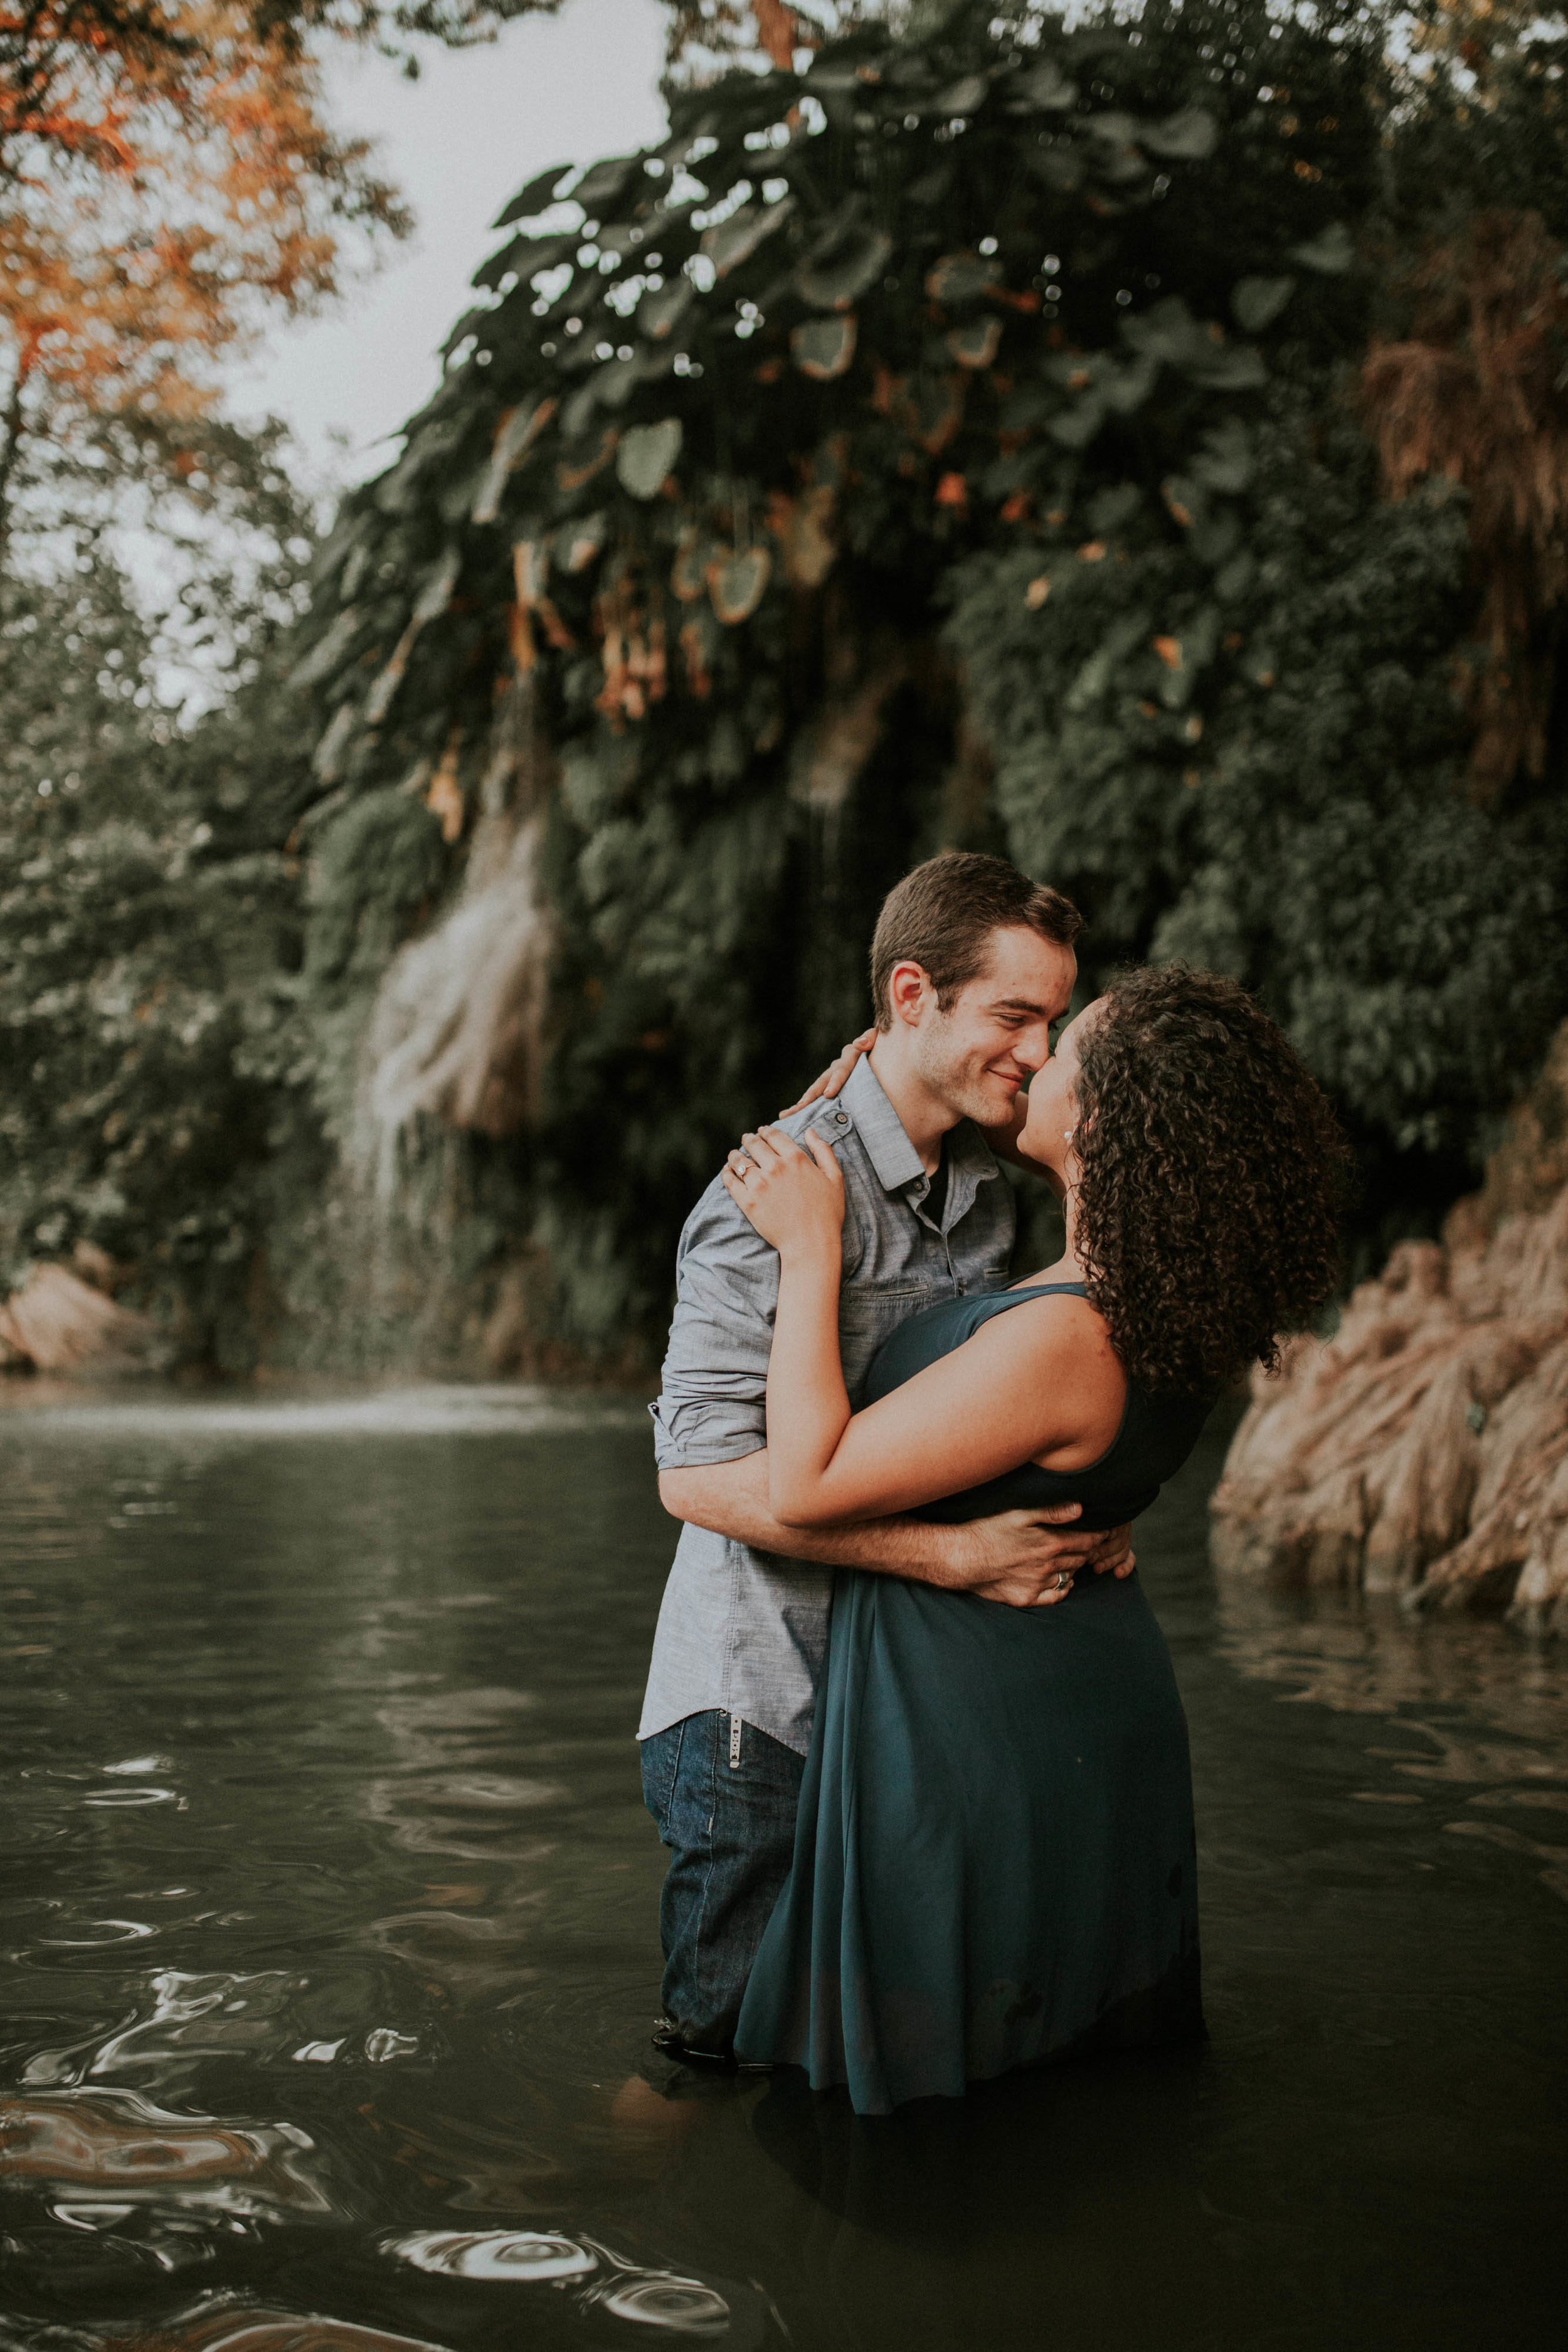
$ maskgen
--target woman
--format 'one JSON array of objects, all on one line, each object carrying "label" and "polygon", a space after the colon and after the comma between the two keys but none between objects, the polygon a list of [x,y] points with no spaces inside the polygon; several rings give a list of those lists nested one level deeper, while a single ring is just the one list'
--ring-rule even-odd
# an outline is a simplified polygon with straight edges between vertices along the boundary
[{"label": "woman", "polygon": [[[1343,1152],[1325,1102],[1278,1028],[1228,980],[1175,967],[1129,973],[1069,1025],[1023,1104],[1016,1148],[1065,1193],[1068,1247],[1058,1263],[1007,1291],[954,1298],[909,1318],[874,1360],[865,1410],[850,1414],[837,1340],[843,1191],[833,1152],[811,1133],[809,1157],[777,1129],[748,1137],[725,1174],[730,1192],[782,1260],[767,1392],[769,1498],[775,1517],[800,1527],[917,1510],[945,1520],[1076,1499],[1086,1528],[1110,1528],[1143,1511],[1193,1449],[1215,1395],[1252,1360],[1273,1365],[1278,1333],[1308,1323],[1334,1285],[1334,1202]],[[749,1984],[735,2042],[743,2061],[798,2063],[817,2088],[847,2084],[857,2110],[873,2114],[1067,2051],[1201,2036],[1194,1841],[1185,1723],[1163,1640],[1135,1579],[1064,1580],[1060,1606],[1027,1612],[936,1588],[847,1571],[839,1575],[791,1870]]]}]

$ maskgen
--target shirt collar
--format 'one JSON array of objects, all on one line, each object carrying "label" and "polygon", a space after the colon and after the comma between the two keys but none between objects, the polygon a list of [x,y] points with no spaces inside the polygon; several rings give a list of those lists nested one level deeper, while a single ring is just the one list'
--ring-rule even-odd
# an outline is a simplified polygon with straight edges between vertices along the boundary
[{"label": "shirt collar", "polygon": [[856,1063],[840,1093],[878,1178],[886,1190],[893,1192],[925,1173],[921,1159],[866,1057]]},{"label": "shirt collar", "polygon": [[[878,1178],[886,1191],[896,1192],[926,1175],[921,1158],[870,1066],[868,1057],[859,1059],[841,1090],[841,1099],[851,1117]],[[951,1182],[959,1171],[972,1171],[975,1182],[996,1173],[996,1161],[979,1130],[966,1118],[950,1132],[945,1143]]]}]

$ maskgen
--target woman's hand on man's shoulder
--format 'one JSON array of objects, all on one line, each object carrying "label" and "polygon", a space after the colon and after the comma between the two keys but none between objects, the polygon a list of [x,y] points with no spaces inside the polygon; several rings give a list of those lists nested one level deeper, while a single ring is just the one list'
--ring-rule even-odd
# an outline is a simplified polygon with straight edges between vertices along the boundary
[{"label": "woman's hand on man's shoulder", "polygon": [[806,1130],[804,1150],[779,1126],[744,1134],[741,1147],[731,1152],[720,1176],[725,1189],[757,1232],[784,1255],[818,1254],[839,1260],[845,1206],[843,1176],[831,1146],[813,1130]]}]

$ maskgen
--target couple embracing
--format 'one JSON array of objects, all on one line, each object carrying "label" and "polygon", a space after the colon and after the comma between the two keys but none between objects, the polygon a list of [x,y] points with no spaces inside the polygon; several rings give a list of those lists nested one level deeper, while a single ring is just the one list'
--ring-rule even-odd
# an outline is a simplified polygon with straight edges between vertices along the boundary
[{"label": "couple embracing", "polygon": [[[1233,982],[1176,967],[1127,972],[1059,1031],[1076,984],[1077,909],[996,857],[951,854],[915,868],[887,898],[871,949],[875,1025],[780,1124],[746,1137],[699,1202],[681,1237],[675,1316],[655,1416],[662,1500],[685,1525],[663,1600],[639,1735],[646,1799],[672,1856],[662,1897],[664,2050],[692,2061],[794,2063],[872,2114],[1072,2051],[1172,2042],[1202,2035],[1191,1788],[1185,1723],[1164,1641],[1136,1579],[1128,1528],[1191,1453],[1216,1394],[1312,1316],[1333,1286],[1340,1145],[1327,1105],[1280,1033]],[[1014,1278],[1015,1200],[999,1157],[1048,1184],[1064,1204],[1067,1248],[1056,1265]]]}]

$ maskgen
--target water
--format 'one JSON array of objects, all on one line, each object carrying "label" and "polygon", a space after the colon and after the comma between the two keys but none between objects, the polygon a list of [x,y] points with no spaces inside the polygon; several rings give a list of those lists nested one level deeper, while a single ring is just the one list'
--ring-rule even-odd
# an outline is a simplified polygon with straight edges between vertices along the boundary
[{"label": "water", "polygon": [[374,2352],[394,2338],[463,2352],[687,2341],[853,2352],[1471,2352],[1560,2341],[1568,1844],[1568,1661],[1489,1623],[1406,1623],[1397,1613],[1215,1587],[1202,1538],[1218,1437],[1143,1527],[1142,1573],[1171,1638],[1194,1737],[1210,2049],[1059,2069],[905,2118],[859,2122],[784,2078],[662,2096],[637,2074],[657,2001],[659,1849],[640,1803],[631,1732],[671,1533],[654,1496],[645,1419],[632,1405],[500,1389],[296,1402],[51,1398],[34,1387],[5,1413],[0,1635],[0,2343],[13,2352],[123,2345],[155,2352]]}]

